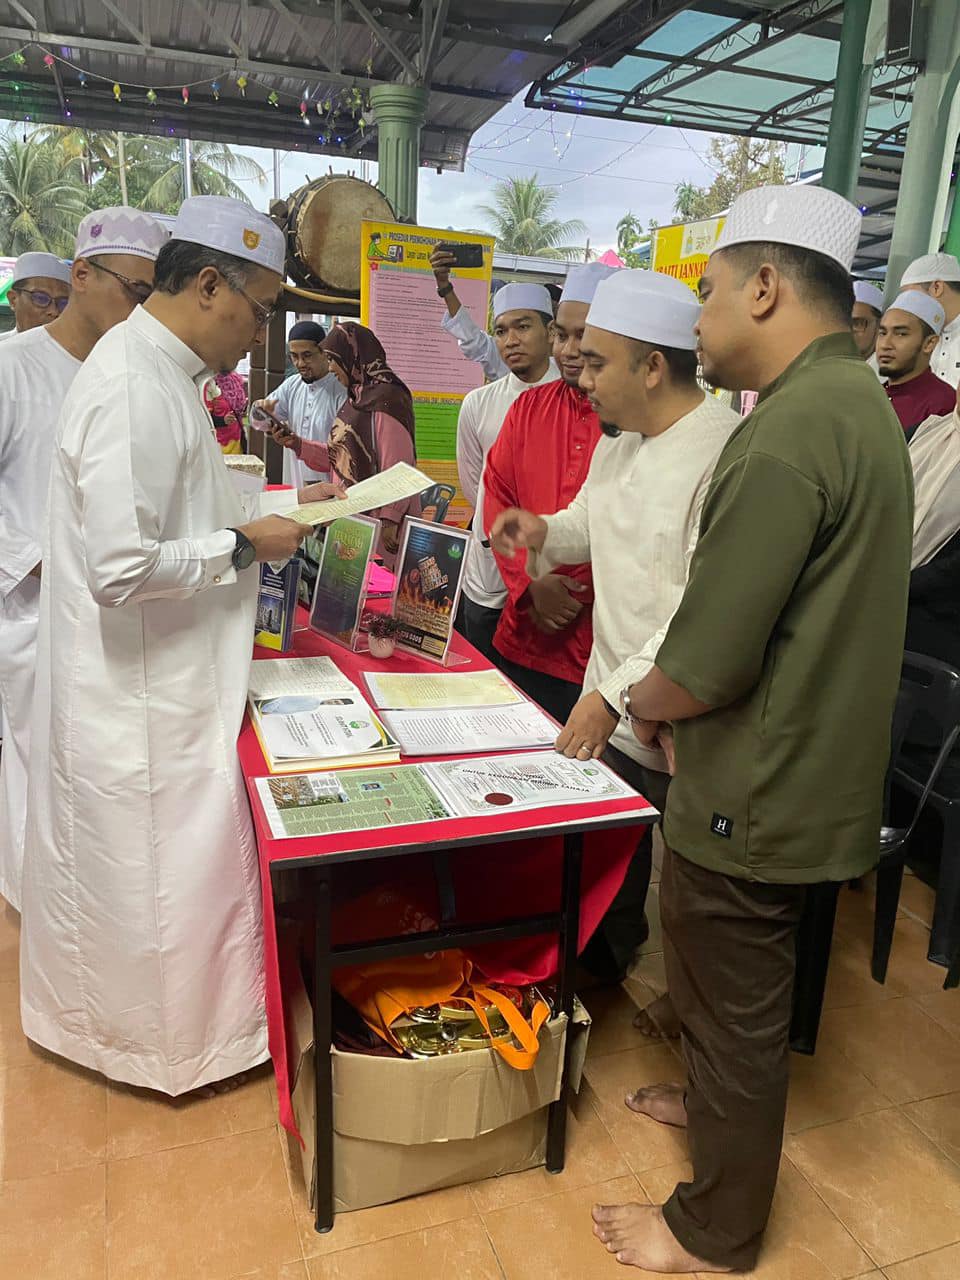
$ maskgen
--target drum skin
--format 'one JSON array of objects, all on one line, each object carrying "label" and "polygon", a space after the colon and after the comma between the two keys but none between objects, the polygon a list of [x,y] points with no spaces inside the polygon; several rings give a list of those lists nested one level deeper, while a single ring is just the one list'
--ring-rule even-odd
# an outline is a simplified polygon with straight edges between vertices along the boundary
[{"label": "drum skin", "polygon": [[319,292],[358,297],[360,286],[360,225],[363,220],[395,222],[396,217],[388,200],[376,187],[348,174],[330,174],[314,180],[295,191],[286,202],[287,266],[290,275],[300,286]]}]

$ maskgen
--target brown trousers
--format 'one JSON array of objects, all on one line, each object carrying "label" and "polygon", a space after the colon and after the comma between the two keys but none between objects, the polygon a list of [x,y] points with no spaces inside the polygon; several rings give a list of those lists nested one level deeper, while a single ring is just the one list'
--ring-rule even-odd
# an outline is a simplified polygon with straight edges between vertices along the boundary
[{"label": "brown trousers", "polygon": [[796,960],[795,939],[806,887],[752,882],[709,871],[666,849],[660,891],[666,970],[670,994],[682,1026],[682,1047],[688,1074],[686,1105],[693,1181],[679,1184],[662,1211],[669,1227],[684,1248],[712,1263],[745,1270],[754,1264],[771,1207],[779,1169],[788,1086],[789,1031]]}]

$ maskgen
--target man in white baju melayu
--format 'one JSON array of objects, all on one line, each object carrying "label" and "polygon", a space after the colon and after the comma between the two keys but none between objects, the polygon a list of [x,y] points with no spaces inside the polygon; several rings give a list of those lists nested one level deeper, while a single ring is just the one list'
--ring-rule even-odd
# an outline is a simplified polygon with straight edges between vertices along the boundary
[{"label": "man in white baju melayu", "polygon": [[[119,1081],[176,1095],[223,1080],[266,1059],[259,881],[254,837],[235,748],[246,698],[259,579],[256,561],[283,561],[294,553],[304,529],[276,514],[252,520],[223,462],[201,392],[209,376],[232,369],[266,324],[282,283],[285,238],[268,218],[233,200],[200,196],[186,201],[156,264],[156,292],[96,346],[76,379],[60,424],[51,470],[49,535],[45,544],[28,822],[23,879],[21,1011],[24,1032],[46,1048]],[[305,501],[328,495],[331,485],[300,491]]]},{"label": "man in white baju melayu", "polygon": [[[46,516],[51,456],[60,410],[81,364],[103,334],[126,317],[151,292],[154,259],[169,235],[153,217],[133,209],[121,207],[93,211],[79,225],[71,284],[60,285],[70,302],[51,323],[26,328],[0,346],[0,698],[5,710],[4,750],[0,764],[0,894],[19,911],[27,790],[27,778],[40,590],[42,533]],[[42,269],[35,261],[52,255],[32,254],[19,259]]]}]

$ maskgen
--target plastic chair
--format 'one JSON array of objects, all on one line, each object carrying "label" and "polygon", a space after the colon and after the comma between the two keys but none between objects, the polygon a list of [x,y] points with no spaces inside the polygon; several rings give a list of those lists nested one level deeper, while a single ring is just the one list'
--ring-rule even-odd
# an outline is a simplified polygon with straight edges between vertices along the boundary
[{"label": "plastic chair", "polygon": [[456,489],[449,485],[437,483],[421,493],[420,497],[421,509],[425,512],[435,506],[435,511],[432,517],[433,522],[442,523],[447,513],[450,503],[455,495]]},{"label": "plastic chair", "polygon": [[[904,660],[893,731],[890,781],[919,797],[908,827],[883,827],[877,874],[875,927],[871,972],[877,983],[885,982],[909,841],[927,802],[940,812],[945,830],[928,959],[949,968],[945,986],[957,986],[957,959],[960,952],[960,772],[949,756],[960,734],[960,675],[944,662],[908,652]],[[915,747],[906,737],[918,717],[940,745],[931,748]]]},{"label": "plastic chair", "polygon": [[[941,662],[908,652],[904,658],[891,735],[891,761],[887,782],[888,794],[892,778],[900,782],[906,733],[918,714],[929,716],[942,727],[940,746],[931,766],[919,780],[906,783],[917,790],[920,798],[907,828],[881,827],[880,836],[871,973],[876,981],[884,983],[890,953],[908,843],[925,804],[937,794],[933,789],[960,731],[960,675]],[[797,1053],[814,1054],[826,986],[840,883],[826,882],[809,886],[797,936],[797,967],[789,1045]],[[952,962],[944,987],[960,984],[960,866],[947,867],[952,863],[945,844],[940,883],[945,897],[942,912],[952,923],[956,943],[949,958]],[[958,817],[960,821],[960,793],[957,794]],[[942,896],[938,889],[938,913]]]}]

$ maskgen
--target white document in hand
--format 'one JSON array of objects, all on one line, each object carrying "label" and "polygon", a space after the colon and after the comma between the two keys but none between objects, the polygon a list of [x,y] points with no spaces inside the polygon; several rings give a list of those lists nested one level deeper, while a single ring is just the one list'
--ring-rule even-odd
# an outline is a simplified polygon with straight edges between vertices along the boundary
[{"label": "white document in hand", "polygon": [[385,471],[359,482],[348,489],[346,498],[295,506],[283,513],[290,519],[309,526],[324,525],[339,517],[357,515],[407,499],[422,492],[434,483],[428,475],[401,461]]}]

